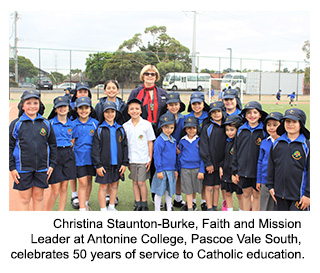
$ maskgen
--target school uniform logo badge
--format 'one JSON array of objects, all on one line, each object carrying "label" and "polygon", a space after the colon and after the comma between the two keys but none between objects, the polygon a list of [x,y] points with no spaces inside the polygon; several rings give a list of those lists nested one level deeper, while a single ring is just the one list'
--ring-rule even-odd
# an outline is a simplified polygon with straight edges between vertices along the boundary
[{"label": "school uniform logo badge", "polygon": [[143,135],[142,134],[138,136],[138,140],[142,141],[143,139]]},{"label": "school uniform logo badge", "polygon": [[230,150],[230,154],[233,155],[234,151],[234,147],[233,146]]},{"label": "school uniform logo badge", "polygon": [[40,135],[45,136],[46,135],[46,131],[45,128],[42,128],[40,131]]},{"label": "school uniform logo badge", "polygon": [[92,128],[89,133],[90,136],[93,136],[94,134],[94,130]]},{"label": "school uniform logo badge", "polygon": [[260,137],[255,141],[256,145],[260,145],[259,146],[261,145],[261,141],[262,141]]},{"label": "school uniform logo badge", "polygon": [[296,150],[298,151],[295,151],[292,155],[292,157],[296,160],[300,160],[302,156],[301,155],[300,151]]},{"label": "school uniform logo badge", "polygon": [[70,127],[67,132],[68,132],[69,135],[73,134],[72,133],[72,129]]}]

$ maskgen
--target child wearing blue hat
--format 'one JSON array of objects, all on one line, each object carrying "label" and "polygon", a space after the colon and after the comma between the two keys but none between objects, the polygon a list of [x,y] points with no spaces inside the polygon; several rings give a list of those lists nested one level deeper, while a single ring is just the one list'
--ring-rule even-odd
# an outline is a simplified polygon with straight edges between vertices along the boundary
[{"label": "child wearing blue hat", "polygon": [[205,101],[205,97],[203,93],[199,92],[195,92],[191,94],[190,101],[189,105],[187,111],[188,109],[189,114],[185,116],[187,117],[192,116],[198,118],[200,128],[202,128],[204,119],[206,119],[208,116],[209,107],[207,103]]},{"label": "child wearing blue hat", "polygon": [[169,112],[165,114],[160,117],[160,125],[162,132],[157,138],[154,143],[154,151],[153,155],[156,172],[153,178],[151,188],[151,192],[156,194],[154,200],[155,206],[155,211],[160,211],[161,199],[164,194],[165,196],[167,211],[172,211],[172,197],[176,191],[176,180],[178,175],[176,157],[176,149],[177,145],[176,141],[172,135],[174,131],[175,127],[175,118],[173,114]]},{"label": "child wearing blue hat", "polygon": [[91,154],[93,159],[93,163],[96,169],[97,173],[95,182],[100,184],[99,187],[98,198],[101,209],[101,211],[107,211],[106,202],[106,196],[108,185],[110,185],[109,190],[110,198],[108,211],[116,211],[115,204],[120,177],[124,182],[124,173],[128,164],[128,148],[126,135],[122,126],[118,124],[115,120],[117,108],[115,102],[106,101],[103,105],[103,113],[104,120],[97,129],[94,134]]},{"label": "child wearing blue hat", "polygon": [[[205,97],[203,93],[199,92],[195,92],[191,94],[189,105],[187,111],[190,113],[185,116],[185,118],[192,116],[197,118],[199,123],[199,135],[201,132],[201,130],[204,124],[204,120],[208,117],[209,106],[205,101]],[[207,207],[205,195],[205,188],[204,186],[202,190],[201,205],[201,209],[203,210],[207,210]]]},{"label": "child wearing blue hat", "polygon": [[[70,103],[70,107],[73,109],[70,112],[70,119],[73,121],[78,118],[78,115],[76,107],[76,101],[78,98],[87,97],[91,99],[92,96],[90,91],[89,84],[86,82],[82,81],[77,83],[74,91],[74,95],[73,95]],[[71,204],[74,209],[79,209],[79,203],[76,180],[71,179],[73,180],[70,180],[70,184],[72,192],[71,200]],[[91,110],[90,117],[97,119],[97,116],[95,111],[91,106]]]},{"label": "child wearing blue hat", "polygon": [[77,176],[79,183],[79,189],[78,193],[79,199],[79,210],[82,211],[89,210],[88,201],[91,193],[92,185],[92,176],[95,176],[96,172],[93,163],[91,155],[93,137],[94,133],[98,126],[98,121],[90,116],[94,110],[91,104],[91,99],[88,97],[79,97],[75,102],[75,107],[78,117],[77,119],[73,121],[75,126],[73,138],[75,139],[74,144],[74,150],[76,161],[76,166]]},{"label": "child wearing blue hat", "polygon": [[45,188],[48,188],[48,181],[56,164],[57,151],[56,144],[56,138],[52,126],[49,121],[44,118],[40,113],[44,108],[41,109],[40,93],[38,91],[28,90],[22,94],[19,106],[19,117],[11,122],[9,129],[9,170],[14,181],[13,188],[19,191],[20,200],[18,200],[20,210],[29,210],[29,205],[32,198],[33,206],[33,210],[43,210],[44,206],[43,197]]},{"label": "child wearing blue hat", "polygon": [[[171,92],[166,95],[166,103],[168,111],[174,114],[176,122],[176,128],[173,133],[172,136],[176,139],[177,143],[179,142],[184,126],[184,124],[185,116],[181,114],[185,109],[185,104],[180,100],[180,96],[178,92]],[[175,207],[181,208],[186,203],[182,200],[181,189],[181,178],[180,173],[176,182],[176,193],[173,205]],[[177,152],[179,153],[179,146]]]},{"label": "child wearing blue hat", "polygon": [[310,202],[310,131],[305,127],[306,115],[301,109],[293,108],[287,110],[280,125],[277,129],[277,133],[281,136],[273,143],[270,153],[268,164],[268,173],[266,186],[267,186],[271,195],[276,203],[275,210],[282,211],[294,211],[309,210]]},{"label": "child wearing blue hat", "polygon": [[283,114],[276,112],[271,112],[266,118],[264,122],[264,127],[269,136],[261,141],[257,170],[257,188],[260,192],[260,211],[273,211],[275,203],[269,192],[269,190],[266,186],[267,178],[267,170],[268,166],[269,154],[271,147],[274,142],[279,136],[277,133],[277,129],[279,126],[283,117]]},{"label": "child wearing blue hat", "polygon": [[76,179],[76,172],[75,157],[73,149],[73,145],[72,141],[73,139],[74,123],[68,118],[69,110],[69,98],[66,96],[59,96],[54,99],[54,107],[49,117],[51,117],[50,122],[56,135],[57,147],[57,164],[49,180],[50,188],[51,189],[47,204],[47,210],[50,211],[53,209],[56,199],[60,194],[58,211],[64,211],[67,198],[67,193],[69,180]]},{"label": "child wearing blue hat", "polygon": [[257,171],[257,164],[261,143],[266,134],[263,127],[263,122],[267,114],[262,108],[261,104],[255,100],[247,103],[241,113],[245,118],[246,122],[239,128],[236,136],[234,152],[232,163],[232,173],[233,171],[232,181],[243,189],[243,207],[244,211],[250,211],[251,207],[251,196],[253,196],[252,210],[257,212],[260,208],[260,194],[256,187]]},{"label": "child wearing blue hat", "polygon": [[234,191],[237,196],[239,203],[239,211],[243,211],[242,200],[242,196],[243,192],[241,188],[237,185],[232,182],[232,170],[231,165],[234,152],[234,142],[237,132],[238,128],[242,125],[242,118],[237,115],[229,115],[225,120],[223,124],[225,131],[227,137],[225,147],[225,154],[222,166],[219,168],[221,183],[221,190],[225,190],[225,199],[226,203],[227,211],[233,211],[233,199],[232,195]]},{"label": "child wearing blue hat", "polygon": [[205,167],[204,162],[200,159],[199,144],[200,137],[198,136],[199,126],[197,118],[191,116],[184,120],[184,128],[186,135],[182,137],[179,143],[179,148],[180,152],[178,156],[178,165],[181,170],[181,191],[186,194],[187,206],[183,206],[180,210],[186,210],[190,211],[197,210],[196,202],[194,202],[195,194],[202,192],[202,181],[204,178]]},{"label": "child wearing blue hat", "polygon": [[200,157],[204,162],[206,167],[206,171],[204,175],[203,185],[205,186],[205,194],[208,211],[216,211],[218,203],[219,197],[220,180],[219,173],[219,168],[223,161],[224,155],[224,151],[226,136],[222,124],[224,119],[225,113],[223,110],[224,106],[223,102],[218,101],[210,104],[209,117],[209,122],[203,127],[201,132],[199,144],[200,148]]}]

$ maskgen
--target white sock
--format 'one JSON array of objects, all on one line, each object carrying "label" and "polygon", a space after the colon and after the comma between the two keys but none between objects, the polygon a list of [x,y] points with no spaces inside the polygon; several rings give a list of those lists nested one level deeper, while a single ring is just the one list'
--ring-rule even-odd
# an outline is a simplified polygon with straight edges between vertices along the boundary
[{"label": "white sock", "polygon": [[167,207],[167,211],[171,211],[172,205],[172,199],[169,195],[168,191],[165,191],[165,198]]},{"label": "white sock", "polygon": [[79,208],[79,211],[86,211],[86,208]]},{"label": "white sock", "polygon": [[109,204],[109,209],[114,209],[115,208],[115,204],[111,205],[113,204]]},{"label": "white sock", "polygon": [[227,211],[233,211],[233,207],[231,208],[227,208]]},{"label": "white sock", "polygon": [[239,211],[242,211],[244,210],[241,210],[239,207]]},{"label": "white sock", "polygon": [[155,211],[160,211],[160,207],[161,201],[162,196],[160,196],[156,194],[154,198]]},{"label": "white sock", "polygon": [[78,192],[76,191],[77,192],[72,192],[72,199],[74,197],[78,197]]},{"label": "white sock", "polygon": [[175,200],[178,202],[182,201],[182,195],[180,194],[178,195],[177,193],[175,196]]},{"label": "white sock", "polygon": [[201,202],[201,204],[206,203],[206,200],[202,199]]},{"label": "white sock", "polygon": [[107,211],[107,207],[105,207],[103,208],[99,209],[102,211]]},{"label": "white sock", "polygon": [[85,204],[87,206],[88,206],[88,202],[90,201],[86,201]]}]

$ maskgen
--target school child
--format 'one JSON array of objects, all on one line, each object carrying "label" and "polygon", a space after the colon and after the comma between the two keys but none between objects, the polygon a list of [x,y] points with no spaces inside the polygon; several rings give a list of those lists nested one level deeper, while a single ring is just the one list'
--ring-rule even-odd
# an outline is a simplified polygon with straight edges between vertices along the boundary
[{"label": "school child", "polygon": [[72,121],[68,118],[69,108],[69,98],[66,96],[59,96],[54,99],[54,106],[50,116],[49,114],[50,122],[56,135],[57,149],[57,164],[49,180],[50,188],[51,189],[47,204],[47,210],[50,211],[53,209],[56,200],[60,193],[58,211],[64,211],[67,198],[68,183],[70,179],[76,179],[76,173],[75,156],[73,150],[73,145],[72,141],[73,137],[74,125]]},{"label": "school child", "polygon": [[228,116],[231,115],[240,115],[241,113],[242,108],[242,104],[240,99],[238,95],[238,91],[235,89],[228,89],[226,90],[225,91],[222,100],[224,103],[224,110]]},{"label": "school child", "polygon": [[[200,130],[199,133],[201,133],[201,130],[204,124],[204,120],[208,117],[209,106],[205,101],[205,97],[203,93],[197,92],[195,92],[191,94],[189,105],[187,111],[190,113],[185,116],[185,118],[192,116],[198,118]],[[205,187],[203,184],[202,191],[201,206],[201,210],[206,211],[207,207],[205,195]]]},{"label": "school child", "polygon": [[79,183],[79,189],[78,193],[79,201],[79,210],[84,211],[89,210],[88,202],[90,195],[92,187],[92,176],[95,176],[96,174],[91,155],[93,137],[94,133],[98,126],[98,121],[90,116],[94,110],[91,105],[91,99],[88,97],[79,97],[75,102],[76,109],[78,117],[74,122],[75,127],[73,136],[75,140],[74,143],[74,150],[76,161],[76,166],[77,176]]},{"label": "school child", "polygon": [[[97,129],[94,134],[91,154],[93,159],[93,163],[96,169],[97,174],[95,182],[99,184],[98,198],[101,210],[102,211],[116,211],[115,204],[120,177],[124,182],[124,173],[128,164],[128,150],[126,134],[122,126],[118,124],[115,120],[117,108],[116,103],[108,101],[106,101],[103,106],[103,112],[104,120]],[[108,208],[107,210],[106,198],[107,186],[110,185],[109,189],[110,199]]]},{"label": "school child", "polygon": [[225,120],[223,124],[227,137],[225,147],[225,154],[223,162],[223,166],[219,168],[220,173],[221,185],[221,189],[225,191],[225,196],[227,211],[233,211],[233,199],[232,195],[234,191],[237,196],[239,203],[239,211],[243,211],[242,200],[242,196],[243,192],[241,188],[237,185],[232,182],[232,171],[231,164],[233,156],[234,150],[234,140],[237,133],[238,128],[242,125],[242,118],[237,115],[229,115]]},{"label": "school child", "polygon": [[49,121],[40,115],[41,108],[44,109],[44,107],[40,100],[40,94],[38,91],[28,90],[23,92],[19,106],[19,117],[11,122],[9,129],[9,170],[14,181],[13,188],[19,191],[20,198],[19,203],[20,210],[29,210],[29,205],[32,198],[33,206],[33,210],[44,210],[44,204],[43,199],[44,189],[48,187],[48,181],[56,164],[57,151],[55,134]]},{"label": "school child", "polygon": [[[286,96],[289,97],[289,102],[290,106],[293,106],[294,101],[295,97],[295,92],[293,92],[290,94]],[[295,105],[297,105],[296,103]]]},{"label": "school child", "polygon": [[264,121],[264,129],[269,136],[261,141],[257,170],[257,188],[260,192],[260,211],[273,211],[275,205],[274,201],[269,192],[269,189],[264,185],[267,181],[267,171],[269,156],[270,149],[275,140],[280,136],[277,133],[277,129],[280,124],[284,114],[277,112],[270,112]]},{"label": "school child", "polygon": [[[105,102],[110,101],[115,103],[117,112],[116,118],[116,122],[120,125],[122,125],[123,124],[125,120],[124,115],[124,111],[126,108],[126,104],[121,98],[117,96],[120,90],[118,82],[114,80],[109,80],[105,82],[104,87],[104,92],[106,96],[99,99],[98,103],[96,104],[95,109],[96,113],[99,118],[103,118],[103,106]],[[101,123],[104,120],[100,120]]]},{"label": "school child", "polygon": [[267,113],[263,111],[260,103],[255,101],[247,103],[242,111],[246,121],[238,130],[237,135],[235,139],[234,152],[232,163],[232,179],[233,183],[237,184],[243,189],[243,207],[244,211],[249,211],[251,207],[251,196],[253,195],[252,211],[258,211],[260,208],[260,194],[256,187],[257,171],[257,164],[261,142],[265,137],[265,133],[263,127],[263,121],[267,115]]},{"label": "school child", "polygon": [[205,100],[204,94],[199,92],[195,92],[191,94],[190,101],[187,111],[190,113],[185,116],[186,118],[190,116],[192,116],[198,118],[200,129],[203,127],[203,122],[208,116],[209,107]]},{"label": "school child", "polygon": [[153,142],[155,139],[154,131],[151,123],[140,116],[142,113],[142,102],[135,98],[127,102],[128,113],[131,117],[131,119],[122,125],[127,134],[128,144],[129,167],[130,173],[129,177],[133,182],[133,190],[135,198],[134,211],[147,211],[149,210],[147,202],[147,191],[146,180],[150,178],[150,170],[153,153]]},{"label": "school child", "polygon": [[204,175],[203,185],[205,185],[205,194],[208,211],[216,211],[218,203],[219,197],[219,189],[220,185],[219,168],[223,161],[224,155],[224,151],[226,136],[224,130],[222,126],[224,115],[223,109],[224,105],[222,101],[218,101],[210,104],[209,117],[209,123],[204,126],[201,133],[200,138],[200,157],[204,162],[206,167],[206,171]]},{"label": "school child", "polygon": [[202,181],[204,178],[205,166],[203,161],[201,160],[199,150],[199,135],[198,137],[199,126],[197,118],[191,116],[184,120],[184,128],[186,135],[181,138],[179,142],[179,148],[180,152],[178,155],[178,165],[181,170],[181,191],[186,194],[187,206],[183,206],[180,210],[187,210],[189,211],[198,210],[194,201],[194,197],[195,193],[202,193]]},{"label": "school child", "polygon": [[151,192],[155,193],[154,204],[155,202],[155,211],[160,211],[161,198],[164,194],[165,196],[167,211],[172,211],[172,197],[176,190],[176,181],[178,174],[177,170],[176,149],[177,145],[176,141],[173,137],[172,134],[175,128],[175,118],[173,114],[169,112],[165,114],[160,117],[160,125],[162,132],[157,138],[154,143],[154,161],[156,172],[154,175],[153,180],[151,187]]},{"label": "school child", "polygon": [[305,127],[306,115],[301,109],[293,108],[287,110],[280,125],[277,129],[277,134],[281,136],[273,143],[270,153],[268,164],[268,174],[266,186],[267,186],[271,195],[276,203],[275,210],[282,211],[294,211],[309,210],[310,202],[310,131]]},{"label": "school child", "polygon": [[[84,97],[88,97],[91,99],[92,96],[89,87],[88,83],[81,81],[76,84],[75,90],[71,100],[70,105],[72,109],[70,112],[70,116],[69,114],[71,120],[74,121],[78,116],[76,108],[76,100],[79,98]],[[77,188],[77,183],[75,179],[73,180],[74,179],[70,180],[70,184],[72,192],[71,199],[71,204],[74,209],[79,209],[79,202]],[[97,118],[95,111],[92,111],[90,115],[91,117],[96,118]]]},{"label": "school child", "polygon": [[[171,92],[166,95],[166,103],[168,111],[166,112],[170,112],[175,115],[176,124],[176,128],[172,135],[175,138],[177,142],[178,143],[181,137],[181,134],[183,130],[184,126],[184,120],[185,116],[181,114],[181,112],[185,111],[185,104],[180,100],[180,96],[178,92]],[[181,189],[181,176],[179,175],[177,180],[176,183],[176,191],[175,198],[173,204],[174,208],[175,207],[181,208],[186,203],[182,200]],[[178,146],[177,153],[181,152],[180,151]]]}]

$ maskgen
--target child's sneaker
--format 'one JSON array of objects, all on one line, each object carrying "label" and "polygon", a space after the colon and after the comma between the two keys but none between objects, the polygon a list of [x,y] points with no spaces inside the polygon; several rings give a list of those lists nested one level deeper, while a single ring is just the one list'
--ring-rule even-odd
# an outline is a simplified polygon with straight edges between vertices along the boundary
[{"label": "child's sneaker", "polygon": [[109,211],[118,211],[115,207],[111,208],[109,205],[108,210]]},{"label": "child's sneaker", "polygon": [[193,203],[193,211],[197,211],[198,210],[197,207],[196,203]]},{"label": "child's sneaker", "polygon": [[181,200],[182,201],[178,201],[174,200],[173,205],[174,207],[181,208],[186,204],[185,201]]},{"label": "child's sneaker", "polygon": [[74,210],[75,209],[79,209],[79,201],[78,196],[74,196],[76,197],[72,197],[71,200],[71,204]]},{"label": "child's sneaker", "polygon": [[206,202],[205,202],[201,204],[201,210],[203,211],[207,211],[207,206]]},{"label": "child's sneaker", "polygon": [[227,208],[227,204],[225,199],[223,202],[221,211],[227,211],[228,209]]}]

